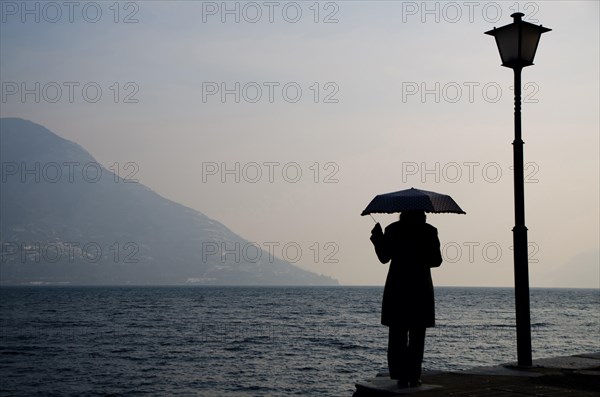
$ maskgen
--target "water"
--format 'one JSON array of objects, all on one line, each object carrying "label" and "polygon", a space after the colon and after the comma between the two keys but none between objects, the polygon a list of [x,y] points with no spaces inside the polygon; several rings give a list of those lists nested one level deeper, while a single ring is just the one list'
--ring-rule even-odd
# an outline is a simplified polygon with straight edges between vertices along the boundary
[{"label": "water", "polygon": [[[0,394],[19,396],[50,395],[111,395],[288,396],[351,396],[356,380],[367,378],[386,367],[387,329],[379,324],[382,288],[378,287],[85,287],[20,287],[0,289]],[[491,288],[436,288],[437,327],[428,330],[424,369],[455,370],[516,360],[513,293],[511,289]],[[598,290],[533,289],[531,293],[533,350],[534,358],[600,351],[600,298]]]}]

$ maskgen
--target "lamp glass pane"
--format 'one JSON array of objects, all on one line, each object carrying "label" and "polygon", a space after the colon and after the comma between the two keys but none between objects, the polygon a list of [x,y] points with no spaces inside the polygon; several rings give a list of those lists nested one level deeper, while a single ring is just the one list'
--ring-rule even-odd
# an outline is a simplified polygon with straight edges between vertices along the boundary
[{"label": "lamp glass pane", "polygon": [[537,26],[529,24],[522,24],[522,39],[521,56],[524,62],[529,64],[533,63],[534,58],[541,34],[540,30]]},{"label": "lamp glass pane", "polygon": [[515,24],[511,24],[496,30],[495,35],[496,42],[498,47],[503,64],[511,64],[519,61],[518,46],[518,26]]}]

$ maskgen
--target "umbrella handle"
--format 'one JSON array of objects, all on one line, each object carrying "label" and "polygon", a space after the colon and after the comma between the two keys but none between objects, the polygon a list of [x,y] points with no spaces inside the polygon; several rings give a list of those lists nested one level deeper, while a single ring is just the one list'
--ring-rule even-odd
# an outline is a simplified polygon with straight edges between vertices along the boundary
[{"label": "umbrella handle", "polygon": [[370,213],[369,215],[373,220],[375,223],[378,223],[375,219]]}]

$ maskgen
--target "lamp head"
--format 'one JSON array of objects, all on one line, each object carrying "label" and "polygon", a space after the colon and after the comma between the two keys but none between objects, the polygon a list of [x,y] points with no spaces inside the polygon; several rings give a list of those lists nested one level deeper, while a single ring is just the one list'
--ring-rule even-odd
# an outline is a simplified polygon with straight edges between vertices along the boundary
[{"label": "lamp head", "polygon": [[538,26],[522,20],[523,13],[518,12],[511,15],[514,19],[512,23],[499,28],[495,28],[485,33],[494,37],[502,60],[502,66],[513,68],[521,68],[532,65],[540,38],[541,34],[551,30],[540,25]]}]

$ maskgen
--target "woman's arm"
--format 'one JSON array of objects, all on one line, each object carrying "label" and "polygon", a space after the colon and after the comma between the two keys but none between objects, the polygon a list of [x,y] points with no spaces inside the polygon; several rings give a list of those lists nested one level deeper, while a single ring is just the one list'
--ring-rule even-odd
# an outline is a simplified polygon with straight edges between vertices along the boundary
[{"label": "woman's arm", "polygon": [[375,251],[380,262],[386,264],[390,259],[389,244],[387,243],[387,239],[382,230],[381,226],[378,222],[371,232],[372,234],[370,238],[375,247]]},{"label": "woman's arm", "polygon": [[439,267],[443,260],[440,249],[440,243],[437,232],[437,229],[433,228],[433,231],[431,241],[431,245],[429,249],[429,267]]}]

